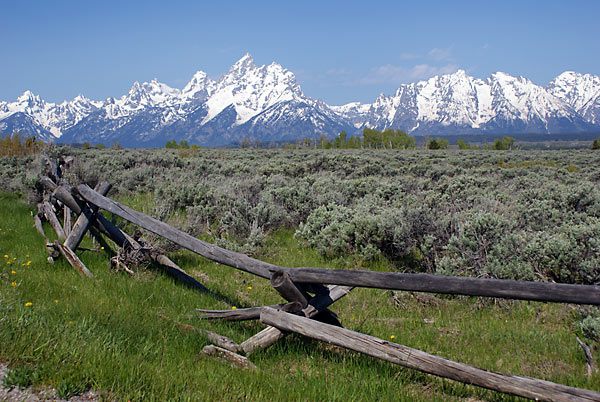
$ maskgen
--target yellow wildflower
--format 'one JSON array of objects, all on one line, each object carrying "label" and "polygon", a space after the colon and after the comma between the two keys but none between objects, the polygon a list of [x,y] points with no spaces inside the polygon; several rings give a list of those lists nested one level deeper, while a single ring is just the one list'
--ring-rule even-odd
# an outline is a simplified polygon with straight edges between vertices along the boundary
[{"label": "yellow wildflower", "polygon": [[103,246],[99,249],[104,250],[104,247]]},{"label": "yellow wildflower", "polygon": [[16,282],[12,282],[11,285],[12,286],[14,287],[18,285],[17,284]]},{"label": "yellow wildflower", "polygon": [[71,325],[73,324],[73,321],[69,321],[68,324]]},{"label": "yellow wildflower", "polygon": [[13,256],[13,260],[16,260],[18,258],[14,257]]},{"label": "yellow wildflower", "polygon": [[4,258],[8,258],[8,255],[6,254],[5,253]]},{"label": "yellow wildflower", "polygon": [[31,263],[31,261],[28,261],[26,264],[28,267]]},{"label": "yellow wildflower", "polygon": [[8,266],[9,265],[13,262],[9,260],[10,261],[7,261]]},{"label": "yellow wildflower", "polygon": [[248,286],[247,288],[248,290],[252,290],[252,286]]},{"label": "yellow wildflower", "polygon": [[57,299],[54,300],[56,304],[57,303],[60,301]]},{"label": "yellow wildflower", "polygon": [[13,275],[17,273],[15,272],[17,271],[11,270],[11,274],[13,274]]},{"label": "yellow wildflower", "polygon": [[25,306],[28,307],[32,306],[32,302],[29,302],[25,303]]},{"label": "yellow wildflower", "polygon": [[395,339],[395,335],[391,335],[390,338],[391,339],[393,339],[391,340]]},{"label": "yellow wildflower", "polygon": [[232,306],[232,310],[235,310],[237,307],[236,306]]}]

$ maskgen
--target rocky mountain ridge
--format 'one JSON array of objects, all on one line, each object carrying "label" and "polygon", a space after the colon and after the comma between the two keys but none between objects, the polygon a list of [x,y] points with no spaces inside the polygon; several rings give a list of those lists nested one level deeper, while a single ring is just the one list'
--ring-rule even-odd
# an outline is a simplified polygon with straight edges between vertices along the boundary
[{"label": "rocky mountain ridge", "polygon": [[123,97],[94,101],[80,95],[71,101],[58,104],[49,103],[27,90],[14,102],[0,102],[0,131],[6,134],[21,131],[44,139],[67,143],[104,143],[108,145],[117,141],[123,146],[136,147],[164,146],[165,141],[174,140],[209,146],[216,146],[239,142],[245,137],[264,141],[290,141],[323,135],[331,138],[344,129],[350,134],[359,134],[364,127],[379,129],[402,129],[412,135],[437,135],[495,133],[570,133],[600,130],[600,76],[565,71],[543,88],[522,77],[515,77],[499,72],[485,79],[471,77],[464,70],[400,86],[393,95],[381,95],[371,104],[351,103],[340,106],[330,106],[303,93],[293,73],[278,64],[256,66],[251,56],[247,54],[239,60],[219,80],[211,80],[204,71],[198,71],[182,89],[172,88],[156,79],[143,83],[135,82]]}]

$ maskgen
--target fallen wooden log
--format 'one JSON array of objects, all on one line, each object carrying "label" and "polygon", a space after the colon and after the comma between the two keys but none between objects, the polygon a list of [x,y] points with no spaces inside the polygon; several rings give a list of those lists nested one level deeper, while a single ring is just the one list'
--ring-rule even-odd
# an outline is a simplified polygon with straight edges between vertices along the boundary
[{"label": "fallen wooden log", "polygon": [[600,401],[600,393],[566,386],[542,380],[532,378],[493,372],[449,360],[398,344],[346,329],[333,326],[270,308],[265,308],[261,314],[261,322],[276,327],[281,330],[293,332],[328,343],[353,350],[409,368],[446,378],[510,394],[537,400],[558,401]]},{"label": "fallen wooden log", "polygon": [[241,308],[222,310],[218,310],[202,309],[196,308],[199,317],[203,319],[219,319],[229,321],[241,321],[259,319],[261,311],[265,307],[280,308],[284,306],[284,304],[280,304],[276,305],[245,308]]},{"label": "fallen wooden log", "polygon": [[185,332],[196,332],[206,336],[210,341],[221,347],[236,353],[242,351],[242,347],[237,343],[229,338],[208,330],[199,328],[173,320],[159,313],[158,317],[167,321],[172,322],[181,330]]},{"label": "fallen wooden log", "polygon": [[77,256],[69,247],[63,245],[58,241],[54,242],[55,247],[59,250],[72,267],[82,274],[91,278],[94,278],[93,274],[86,267]]},{"label": "fallen wooden log", "polygon": [[43,205],[44,216],[45,216],[47,220],[52,226],[56,233],[58,238],[62,241],[66,240],[66,235],[52,207],[49,202],[44,202]]},{"label": "fallen wooden log", "polygon": [[248,356],[258,350],[263,349],[273,344],[284,337],[285,333],[279,329],[273,326],[269,326],[262,330],[258,333],[241,343],[241,346],[245,354]]},{"label": "fallen wooden log", "polygon": [[226,360],[230,362],[232,366],[240,368],[253,370],[257,370],[257,367],[245,357],[231,351],[212,345],[207,345],[202,349],[201,354],[215,357]]},{"label": "fallen wooden log", "polygon": [[263,262],[239,253],[233,252],[195,238],[164,223],[100,195],[87,186],[81,185],[76,188],[83,198],[92,203],[141,227],[168,239],[211,260],[269,279],[272,272],[279,270],[287,270],[293,282],[302,283],[334,284],[355,287],[364,287],[385,289],[468,295],[539,301],[600,305],[600,287],[588,285],[558,284],[552,283],[442,276],[427,274],[412,274],[374,271],[334,270],[318,268],[286,268]]}]

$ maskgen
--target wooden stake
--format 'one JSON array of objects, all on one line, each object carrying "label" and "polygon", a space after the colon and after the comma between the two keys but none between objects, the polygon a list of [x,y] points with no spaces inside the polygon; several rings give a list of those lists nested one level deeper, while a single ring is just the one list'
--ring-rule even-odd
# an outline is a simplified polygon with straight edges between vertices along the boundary
[{"label": "wooden stake", "polygon": [[50,223],[54,229],[58,237],[61,241],[65,241],[66,237],[65,233],[52,207],[47,201],[43,203],[44,214],[46,218]]},{"label": "wooden stake", "polygon": [[94,278],[93,274],[86,267],[77,256],[68,246],[62,245],[59,241],[55,241],[54,244],[69,263],[75,269],[82,274],[91,278]]},{"label": "wooden stake", "polygon": [[70,234],[71,232],[71,213],[70,209],[66,206],[64,206],[63,209],[63,226],[67,239]]},{"label": "wooden stake", "polygon": [[[89,227],[96,219],[98,207],[94,206],[90,209],[86,208],[82,208],[79,216],[71,232],[66,239],[65,244],[66,245],[73,250],[76,250],[83,238]],[[102,182],[97,185],[96,189],[101,195],[106,195],[112,186],[108,183]],[[69,207],[65,205],[65,211],[69,209]]]},{"label": "wooden stake", "polygon": [[302,308],[305,308],[308,304],[307,295],[298,288],[292,281],[289,274],[285,271],[280,270],[273,273],[270,279],[271,286],[280,293],[281,296],[288,301],[293,302],[293,301],[298,302],[302,305]]}]

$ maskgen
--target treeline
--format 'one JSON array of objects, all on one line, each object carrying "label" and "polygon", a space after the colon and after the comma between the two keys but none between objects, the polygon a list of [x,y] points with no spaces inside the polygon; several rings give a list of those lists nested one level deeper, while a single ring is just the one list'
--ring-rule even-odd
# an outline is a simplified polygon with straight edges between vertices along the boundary
[{"label": "treeline", "polygon": [[[416,149],[417,145],[414,137],[410,136],[402,130],[394,130],[390,129],[382,131],[368,128],[364,128],[362,137],[356,136],[347,137],[347,133],[343,131],[331,141],[323,135],[318,138],[307,138],[297,141],[295,145],[287,143],[283,146],[287,148],[330,149]],[[514,148],[515,139],[504,135],[502,139],[495,139],[494,144],[486,144],[481,146],[473,145],[461,139],[457,142],[458,149],[471,150],[476,150],[480,149],[491,150],[510,150]],[[451,148],[447,139],[438,138],[430,139],[426,135],[423,147],[432,150],[441,150]],[[598,140],[598,145],[600,148],[600,140]]]},{"label": "treeline", "polygon": [[13,156],[24,156],[39,153],[45,144],[44,142],[32,136],[23,140],[21,133],[14,133],[12,134],[0,139],[0,157]]},{"label": "treeline", "polygon": [[165,148],[170,149],[200,149],[201,147],[197,145],[194,144],[190,146],[188,142],[186,140],[182,140],[178,143],[174,140],[170,141],[168,141],[165,146]]},{"label": "treeline", "polygon": [[331,141],[326,137],[322,135],[317,139],[306,138],[297,142],[295,147],[290,144],[286,144],[286,147],[301,148],[332,149],[407,149],[416,148],[416,143],[415,139],[402,130],[394,130],[390,129],[382,131],[366,128],[364,128],[362,137],[358,136],[352,136],[348,137],[346,131],[343,131]]}]

